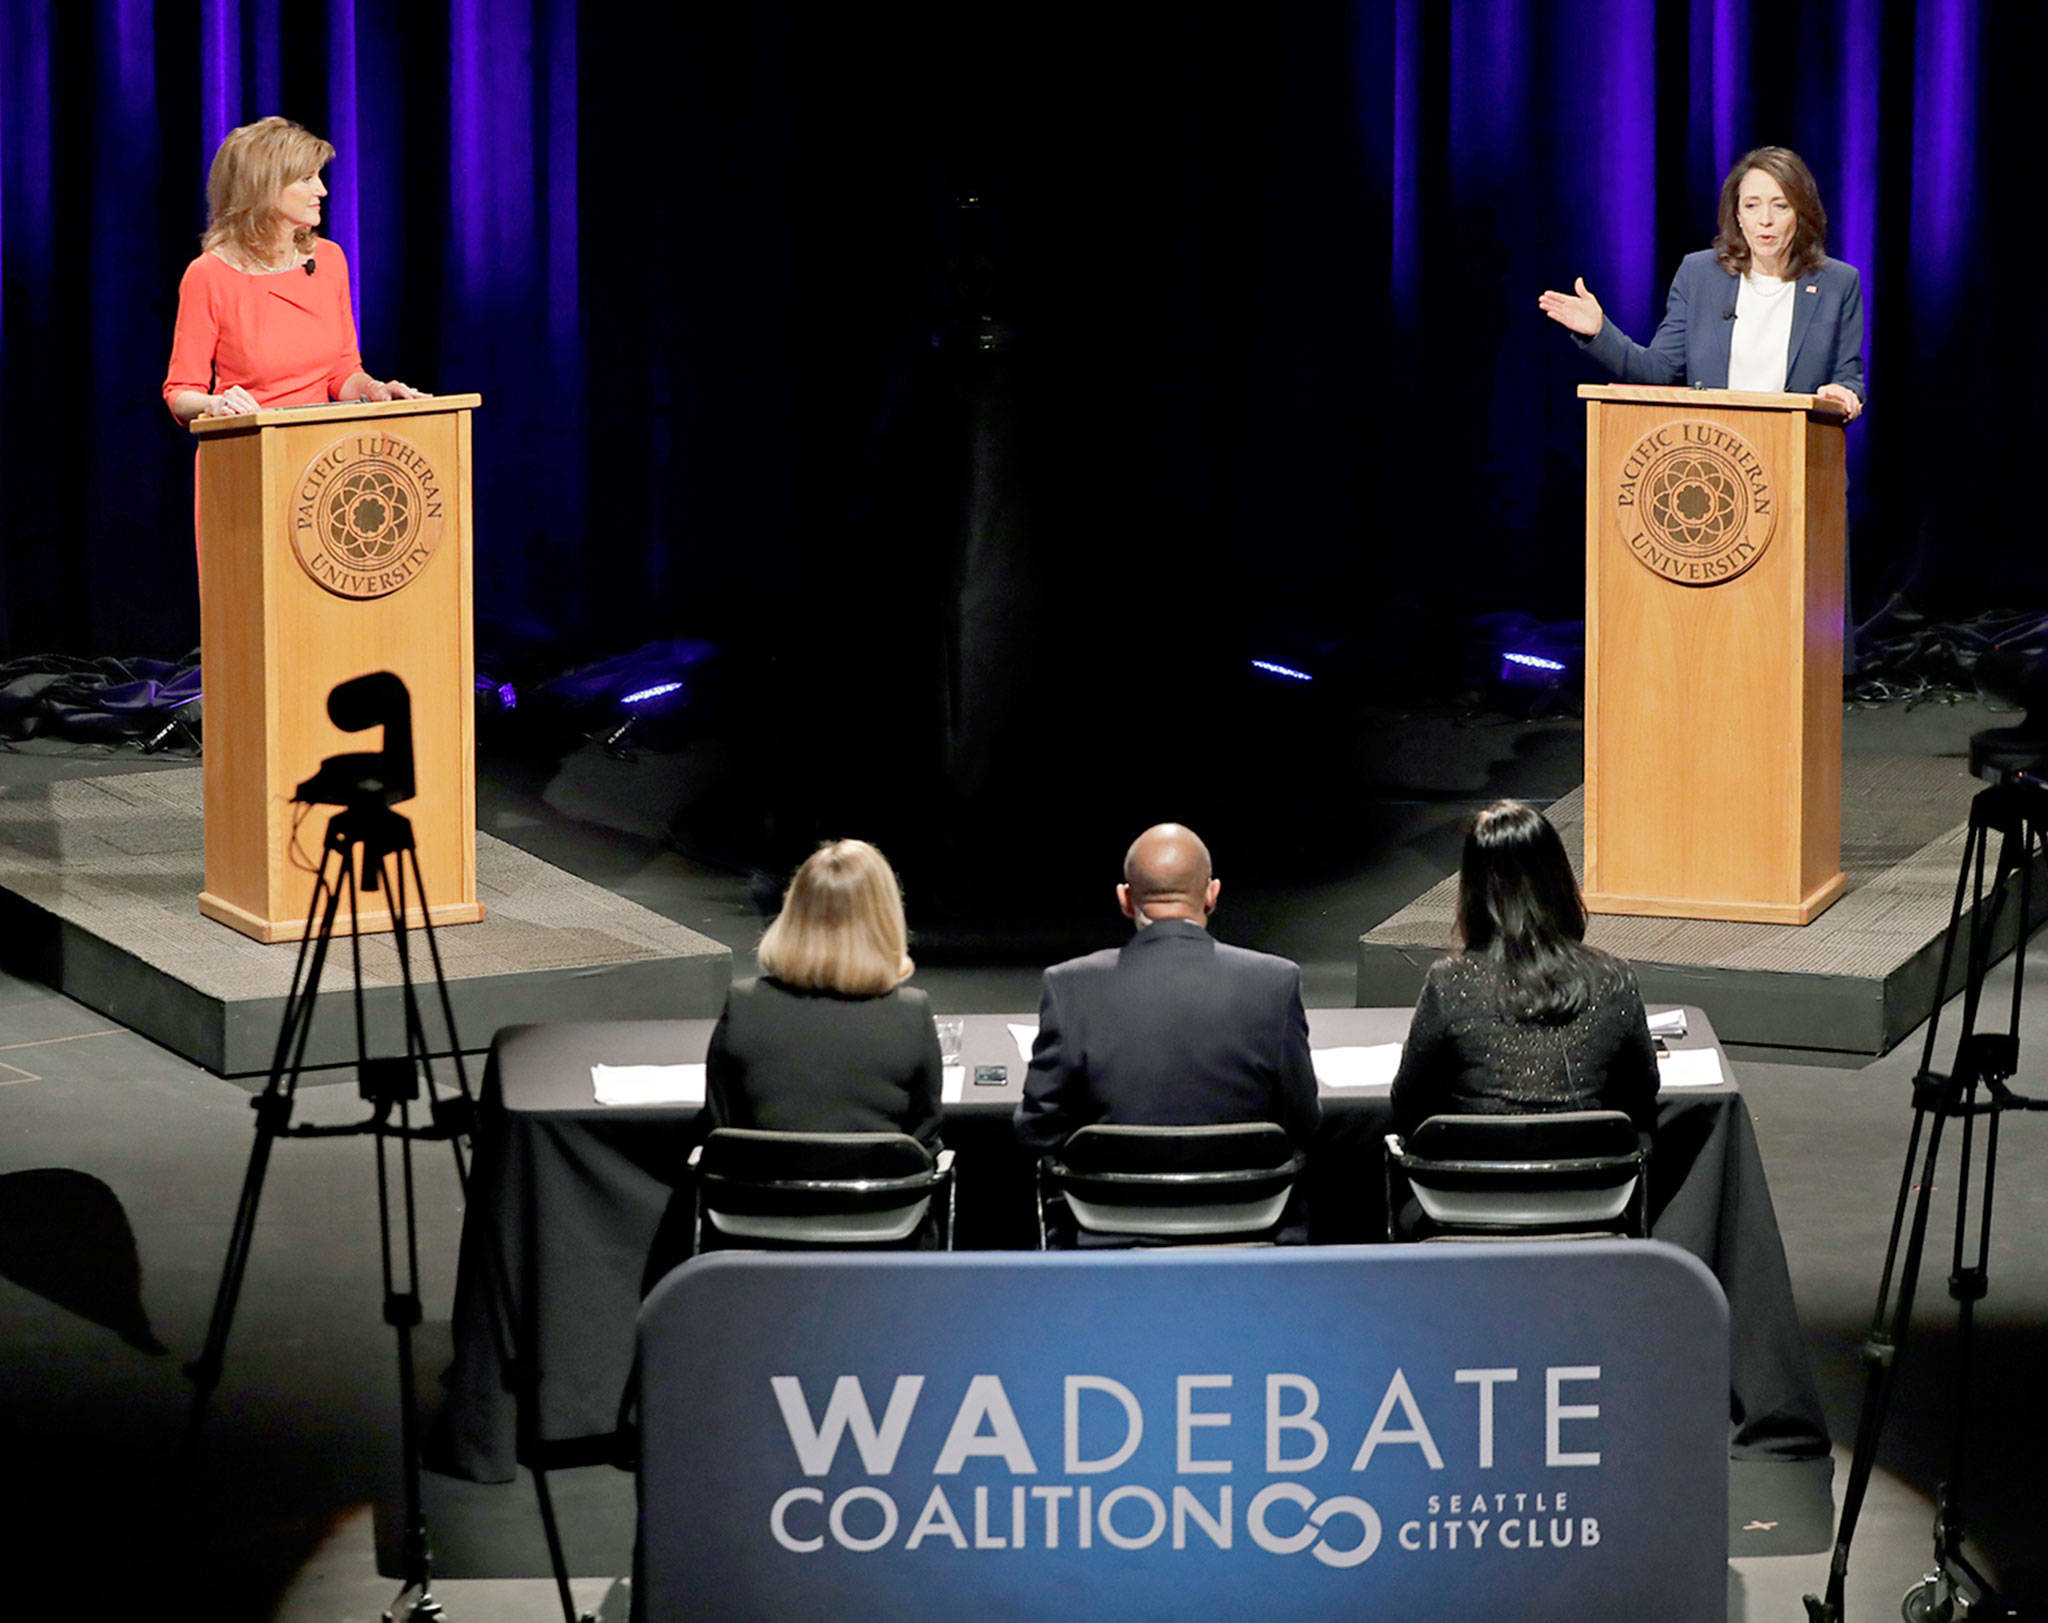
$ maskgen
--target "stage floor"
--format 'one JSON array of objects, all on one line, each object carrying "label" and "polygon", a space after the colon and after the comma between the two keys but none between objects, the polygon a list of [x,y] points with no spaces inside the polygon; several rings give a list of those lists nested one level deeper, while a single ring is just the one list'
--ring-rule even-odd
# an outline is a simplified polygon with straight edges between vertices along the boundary
[{"label": "stage floor", "polygon": [[[1646,1001],[1695,1004],[1707,1010],[1725,1043],[1872,1055],[1887,1052],[1934,1009],[1942,939],[1948,923],[1971,799],[1984,785],[1955,757],[1848,755],[1844,760],[1842,859],[1849,890],[1829,911],[1804,927],[1596,915],[1588,939],[1634,964]],[[1362,1007],[1413,1001],[1428,966],[1453,940],[1457,879],[1452,873],[1359,939],[1356,999]],[[1552,804],[1548,811],[1576,865],[1583,854],[1583,787]],[[2017,908],[2006,909],[1996,951],[2011,950]],[[1961,966],[1954,966],[1949,991],[1961,985]]]},{"label": "stage floor", "polygon": [[[195,900],[203,882],[201,771],[190,768],[0,786],[0,964],[50,985],[221,1076],[267,1071],[298,951],[296,942],[265,946],[200,916]],[[722,1007],[732,968],[729,948],[488,835],[478,834],[478,891],[488,910],[484,922],[436,930],[462,1049],[481,1052],[502,1025],[546,1019],[714,1017]],[[330,952],[306,1057],[311,1066],[339,1065],[354,1057],[349,954]],[[371,1052],[391,1052],[402,1034],[399,963],[389,934],[361,940]],[[429,983],[422,989],[430,1040],[442,1047],[444,1026]],[[424,943],[415,932],[414,975],[431,974]]]}]

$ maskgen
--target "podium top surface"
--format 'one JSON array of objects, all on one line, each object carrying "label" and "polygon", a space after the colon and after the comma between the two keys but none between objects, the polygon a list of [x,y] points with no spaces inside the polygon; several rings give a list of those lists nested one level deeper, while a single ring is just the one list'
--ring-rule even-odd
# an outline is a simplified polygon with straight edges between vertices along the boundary
[{"label": "podium top surface", "polygon": [[347,422],[480,408],[481,394],[458,393],[413,400],[335,402],[322,405],[266,409],[239,415],[194,418],[189,425],[191,433],[202,437],[305,422]]},{"label": "podium top surface", "polygon": [[1811,394],[1782,393],[1625,384],[1588,384],[1577,387],[1581,400],[1790,411],[1801,411],[1825,420],[1846,420],[1846,408],[1833,399]]}]

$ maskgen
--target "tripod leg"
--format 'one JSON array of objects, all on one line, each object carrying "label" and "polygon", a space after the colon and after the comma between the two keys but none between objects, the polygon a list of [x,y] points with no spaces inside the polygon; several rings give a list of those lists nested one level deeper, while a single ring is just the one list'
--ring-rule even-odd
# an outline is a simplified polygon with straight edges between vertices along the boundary
[{"label": "tripod leg", "polygon": [[1964,902],[1973,868],[1981,876],[1982,851],[1987,835],[1987,822],[1990,812],[1988,797],[1996,791],[1987,789],[1973,798],[1969,823],[1952,898],[1950,919],[1945,932],[1935,985],[1934,1006],[1929,1015],[1923,1041],[1921,1073],[1930,1072],[1933,1067],[1941,1016],[1942,1001],[1946,996],[1953,964],[1959,924],[1964,917]]},{"label": "tripod leg", "polygon": [[185,1369],[194,1386],[186,1439],[187,1455],[195,1452],[207,1407],[220,1379],[225,1350],[253,1242],[254,1229],[272,1146],[289,1125],[305,1042],[318,997],[318,989],[340,899],[339,888],[329,875],[329,856],[325,854],[314,887],[307,934],[301,941],[270,1071],[263,1093],[251,1102],[257,1113],[257,1132],[241,1190],[203,1350]]},{"label": "tripod leg", "polygon": [[[477,1101],[469,1080],[447,980],[415,850],[410,849],[404,854],[409,860],[413,896],[416,900],[421,928],[426,939],[436,991],[447,1037],[463,1122],[473,1122]],[[416,998],[409,1004],[410,1018],[417,1024],[419,1051],[425,1056],[430,1050]],[[467,1188],[467,1170],[460,1136],[451,1135],[460,1182]],[[408,962],[405,981],[409,990],[414,984]]]},{"label": "tripod leg", "polygon": [[559,1525],[545,1469],[535,1462],[530,1466],[545,1540],[548,1549],[552,1573],[565,1623],[592,1623],[590,1614],[578,1614],[575,1609]]},{"label": "tripod leg", "polygon": [[[423,1079],[430,1108],[437,1102],[430,1049],[413,972],[409,927],[415,912],[427,936],[461,1098],[473,1106],[451,1004],[414,849],[409,845],[394,852],[382,872],[400,969],[403,1015],[408,1056]],[[409,1615],[419,1617],[422,1603],[439,1612],[427,1589],[432,1565],[421,1499],[420,1456],[416,1426],[416,1382],[409,1328],[419,1322],[418,1271],[409,1106],[401,1102],[402,1148],[410,1293],[400,1299],[397,1315],[411,1321],[400,1329],[400,1371],[408,1549],[407,1578],[416,1575],[421,1598]],[[575,1611],[565,1555],[546,1471],[536,1460],[530,1466],[553,1576],[565,1623],[584,1623]],[[460,1185],[467,1191],[467,1171],[458,1134],[448,1135]],[[387,1300],[392,1300],[387,1244]],[[503,1289],[502,1261],[493,1254]],[[380,1146],[380,1204],[383,1175]],[[418,1550],[411,1554],[415,1529]],[[522,1372],[531,1361],[520,1359]]]},{"label": "tripod leg", "polygon": [[[436,986],[442,1005],[457,1083],[457,1129],[448,1133],[459,1185],[467,1193],[468,1170],[463,1141],[473,1121],[475,1102],[468,1085],[445,978],[437,948],[415,850],[407,849],[395,855],[388,884],[395,919],[410,919],[406,888],[408,874],[419,923],[428,938]],[[428,1097],[439,1121],[441,1108],[432,1060],[432,1046],[427,1033],[413,969],[408,929],[401,928],[394,939],[400,964],[403,995],[403,1013],[408,1049],[426,1083]]]},{"label": "tripod leg", "polygon": [[[439,1617],[441,1609],[431,1594],[432,1558],[423,1505],[414,1334],[422,1316],[419,1288],[417,1203],[412,1158],[412,1128],[409,1102],[402,1099],[397,1103],[398,1125],[394,1134],[382,1120],[377,1135],[376,1164],[385,1294],[384,1313],[396,1336],[399,1389],[402,1488],[401,1597],[417,1589],[418,1597],[403,1614],[407,1618]],[[403,1258],[402,1278],[396,1261],[388,1164],[388,1138],[398,1140]]]},{"label": "tripod leg", "polygon": [[[1949,1290],[1957,1305],[1957,1355],[1949,1469],[1938,1498],[1934,1535],[1934,1569],[1944,1583],[1958,1570],[1968,1574],[1981,1592],[1985,1587],[1963,1554],[1963,1477],[1968,1455],[1973,1375],[1975,1305],[1988,1294],[1988,1252],[1995,1186],[1999,1112],[1995,1102],[1986,1114],[1983,1190],[1975,1223],[1974,1248],[1966,1255],[1972,1119],[1966,1117]],[[1967,1103],[1975,1104],[1973,1089]]]},{"label": "tripod leg", "polygon": [[1917,1198],[1913,1197],[1911,1143],[1893,1221],[1892,1245],[1895,1249],[1910,1199],[1912,1215],[1895,1296],[1887,1315],[1886,1292],[1891,1283],[1889,1254],[1871,1334],[1862,1353],[1867,1372],[1849,1474],[1844,1485],[1841,1513],[1824,1600],[1810,1595],[1805,1598],[1810,1623],[1841,1623],[1848,1559],[1876,1455],[1911,1317],[1921,1263],[1945,1112],[1940,1106],[1924,1106],[1916,1112],[1911,1138],[1916,1145],[1925,1131],[1925,1154],[1921,1166]]}]

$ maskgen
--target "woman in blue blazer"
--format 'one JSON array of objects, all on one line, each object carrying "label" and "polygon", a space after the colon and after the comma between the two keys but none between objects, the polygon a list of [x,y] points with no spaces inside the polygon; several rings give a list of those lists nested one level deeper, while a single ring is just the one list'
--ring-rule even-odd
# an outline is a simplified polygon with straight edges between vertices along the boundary
[{"label": "woman in blue blazer", "polygon": [[1745,154],[1732,168],[1720,192],[1717,235],[1711,248],[1685,256],[1672,283],[1665,316],[1649,346],[1637,345],[1608,319],[1580,277],[1572,293],[1544,291],[1538,308],[1575,334],[1580,345],[1622,382],[1816,394],[1837,400],[1853,420],[1864,404],[1860,278],[1853,266],[1825,257],[1826,217],[1812,173],[1795,152],[1768,146]]}]

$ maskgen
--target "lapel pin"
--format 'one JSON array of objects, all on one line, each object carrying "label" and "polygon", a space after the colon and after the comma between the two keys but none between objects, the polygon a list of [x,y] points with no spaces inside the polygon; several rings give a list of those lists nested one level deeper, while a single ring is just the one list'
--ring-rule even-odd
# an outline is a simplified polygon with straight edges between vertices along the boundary
[{"label": "lapel pin", "polygon": [[1817,285],[1810,284],[1806,287],[1805,291],[1809,294],[1817,294]]}]

